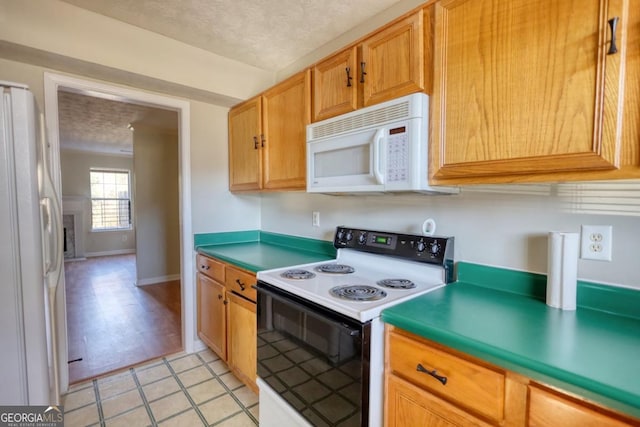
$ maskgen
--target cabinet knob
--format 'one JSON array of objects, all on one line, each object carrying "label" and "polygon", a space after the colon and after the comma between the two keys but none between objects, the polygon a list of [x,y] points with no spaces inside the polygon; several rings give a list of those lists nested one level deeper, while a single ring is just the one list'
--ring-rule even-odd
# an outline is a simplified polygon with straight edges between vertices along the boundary
[{"label": "cabinet knob", "polygon": [[447,377],[445,376],[438,375],[436,370],[430,371],[422,366],[421,364],[418,364],[416,369],[417,371],[425,373],[431,376],[437,380],[443,384],[441,385],[446,385],[447,381]]},{"label": "cabinet knob", "polygon": [[617,53],[618,51],[616,44],[616,32],[617,26],[619,19],[619,17],[615,17],[607,21],[609,25],[611,32],[611,40],[609,49],[607,53],[609,55]]}]

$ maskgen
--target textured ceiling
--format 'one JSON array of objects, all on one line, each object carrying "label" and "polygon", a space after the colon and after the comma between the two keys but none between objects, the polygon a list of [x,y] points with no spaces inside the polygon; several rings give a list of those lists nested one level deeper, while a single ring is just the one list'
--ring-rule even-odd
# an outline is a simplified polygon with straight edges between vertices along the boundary
[{"label": "textured ceiling", "polygon": [[397,2],[399,0],[62,0],[68,3],[180,41],[229,58],[264,69],[278,71]]},{"label": "textured ceiling", "polygon": [[133,132],[126,127],[130,123],[141,123],[165,130],[178,130],[178,116],[176,112],[105,99],[69,92],[58,92],[60,144],[62,149],[71,149],[121,155],[131,155],[133,146]]}]

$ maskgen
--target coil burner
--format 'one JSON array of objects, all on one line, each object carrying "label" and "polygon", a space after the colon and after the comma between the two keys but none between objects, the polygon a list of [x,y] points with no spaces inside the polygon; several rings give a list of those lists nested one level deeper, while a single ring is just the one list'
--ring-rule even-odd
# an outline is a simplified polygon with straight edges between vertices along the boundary
[{"label": "coil burner", "polygon": [[279,275],[282,277],[287,279],[304,280],[314,278],[316,274],[307,270],[299,269],[292,269],[284,272]]},{"label": "coil burner", "polygon": [[354,272],[355,270],[354,268],[348,265],[332,263],[327,264],[318,265],[315,269],[319,272],[333,274],[349,274]]},{"label": "coil burner", "polygon": [[415,283],[409,280],[405,279],[384,279],[377,282],[378,285],[388,288],[395,289],[412,289],[416,287]]},{"label": "coil burner", "polygon": [[387,293],[383,290],[372,286],[362,285],[347,285],[343,286],[338,286],[330,289],[330,294],[338,298],[353,301],[375,301],[383,298],[387,296]]}]

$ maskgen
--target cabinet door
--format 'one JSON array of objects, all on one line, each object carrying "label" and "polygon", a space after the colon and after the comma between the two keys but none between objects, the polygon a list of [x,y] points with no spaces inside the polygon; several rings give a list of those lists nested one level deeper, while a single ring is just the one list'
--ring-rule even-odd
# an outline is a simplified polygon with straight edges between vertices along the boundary
[{"label": "cabinet door", "polygon": [[262,130],[262,110],[261,97],[256,97],[241,104],[231,109],[229,113],[229,187],[230,191],[239,190],[256,190],[262,187],[262,174],[260,150],[263,137]]},{"label": "cabinet door", "polygon": [[264,173],[263,189],[306,189],[306,125],[310,123],[310,70],[306,70],[295,75],[265,92],[263,96],[263,127],[265,138],[262,153]]},{"label": "cabinet door", "polygon": [[[424,56],[423,11],[421,10],[387,27],[365,40],[362,44],[362,63],[359,68],[364,65],[363,99],[364,107],[395,98],[424,90]],[[357,77],[360,81],[362,69],[359,69]]]},{"label": "cabinet door", "polygon": [[361,86],[359,82],[359,67],[357,63],[357,48],[355,46],[344,50],[315,65],[313,69],[313,122],[318,121],[356,110],[358,106],[358,90]]},{"label": "cabinet door", "polygon": [[482,421],[429,393],[393,375],[387,375],[387,382],[385,414],[386,418],[385,423],[388,427],[422,427],[426,426],[433,427],[466,426],[490,426]]},{"label": "cabinet door", "polygon": [[[476,183],[478,177],[497,176],[525,177],[538,173],[616,169],[619,163],[623,64],[627,0],[566,0],[442,0],[436,4],[434,95],[432,105],[433,138],[430,144],[432,183]],[[607,20],[616,16],[621,18],[618,27],[618,54],[607,55],[610,38]]]},{"label": "cabinet door", "polygon": [[226,361],[227,357],[226,333],[225,290],[224,286],[201,273],[197,273],[198,286],[197,290],[198,310],[198,335],[220,358]]},{"label": "cabinet door", "polygon": [[228,344],[229,354],[228,363],[233,373],[252,389],[257,393],[256,376],[256,369],[257,359],[256,355],[257,347],[256,303],[247,300],[233,293],[227,293],[228,305]]}]

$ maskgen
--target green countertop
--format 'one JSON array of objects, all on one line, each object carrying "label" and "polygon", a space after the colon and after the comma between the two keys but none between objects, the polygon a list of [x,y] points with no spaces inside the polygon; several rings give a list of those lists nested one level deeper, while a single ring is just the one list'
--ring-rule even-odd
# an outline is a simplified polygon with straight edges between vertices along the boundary
[{"label": "green countertop", "polygon": [[[500,287],[494,282],[486,286],[473,280],[473,272],[478,272],[486,281],[488,268],[465,263],[458,263],[458,282],[385,310],[382,317],[385,322],[540,381],[578,394],[636,417],[640,415],[640,292],[623,288],[582,283],[578,287],[578,310],[565,311],[548,307],[540,296],[541,276],[513,271],[512,279],[530,275],[527,286],[537,290],[528,294],[516,285],[510,289]],[[594,292],[601,298],[613,290],[621,294],[602,302],[602,309],[593,304]],[[496,268],[502,286],[508,284],[510,273]],[[611,313],[615,309],[616,297],[621,305],[619,314]],[[582,301],[590,303],[589,307],[580,306]]]},{"label": "green countertop", "polygon": [[253,272],[275,268],[334,259],[336,251],[331,242],[252,230],[250,231],[202,234],[194,236],[194,245],[197,252],[219,259]]}]

